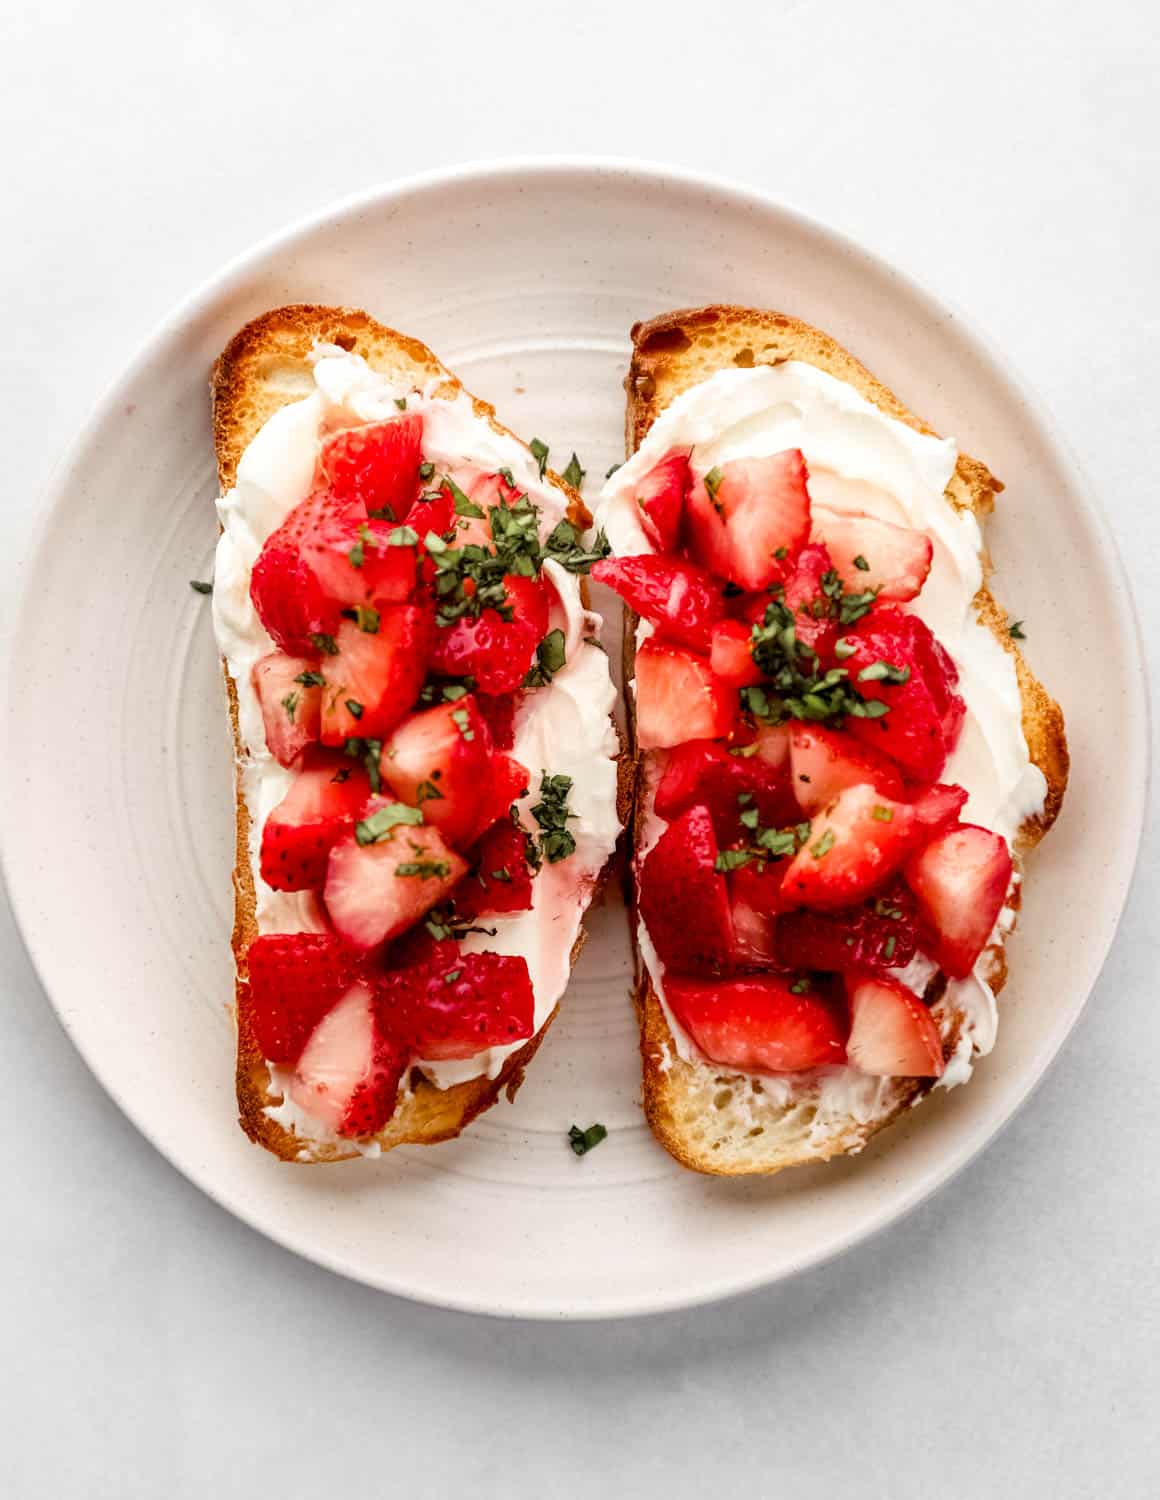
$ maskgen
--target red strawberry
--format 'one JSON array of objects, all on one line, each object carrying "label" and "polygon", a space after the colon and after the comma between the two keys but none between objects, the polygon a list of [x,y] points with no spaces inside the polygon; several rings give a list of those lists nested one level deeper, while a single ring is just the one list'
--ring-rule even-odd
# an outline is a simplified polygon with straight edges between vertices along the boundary
[{"label": "red strawberry", "polygon": [[668,558],[645,555],[636,557],[604,559],[593,565],[592,579],[613,589],[638,613],[656,626],[658,638],[673,641],[705,655],[710,651],[714,625],[724,617],[725,604],[720,586],[710,573],[690,564]]},{"label": "red strawberry", "polygon": [[485,607],[477,617],[466,615],[438,630],[432,661],[435,670],[444,676],[473,676],[478,692],[497,695],[508,694],[519,688],[535,659],[536,648],[549,628],[549,604],[543,581],[507,574],[504,579],[506,602],[513,615],[506,621],[498,610]]},{"label": "red strawberry", "polygon": [[325,933],[263,934],[252,941],[247,954],[249,981],[240,1002],[248,1016],[250,1028],[264,1058],[275,1063],[296,1063],[312,1031],[355,981],[356,967],[353,957],[335,937]]},{"label": "red strawberry", "polygon": [[341,1136],[352,1138],[370,1135],[382,1129],[394,1112],[399,1084],[409,1058],[405,1046],[385,1032],[377,1022],[374,996],[368,984],[355,983],[342,999],[320,1021],[301,1052],[289,1090],[290,1096],[301,1108]]},{"label": "red strawberry", "polygon": [[1002,908],[1011,879],[1012,862],[1009,848],[1003,836],[974,825],[960,825],[934,839],[908,860],[903,870],[907,881],[917,897],[922,915],[938,935],[933,956],[946,974],[956,979],[968,976],[987,943]]},{"label": "red strawberry", "polygon": [[531,872],[527,860],[529,841],[527,833],[506,817],[501,817],[469,852],[470,874],[458,887],[454,897],[456,913],[460,917],[478,917],[489,914],[531,910],[533,905]]},{"label": "red strawberry", "polygon": [[928,534],[862,514],[840,515],[824,509],[814,509],[811,536],[824,543],[847,592],[858,593],[875,588],[881,601],[901,601],[914,599],[921,590],[929,572],[933,554],[932,542]]},{"label": "red strawberry", "polygon": [[710,666],[715,677],[736,687],[754,684],[762,680],[762,672],[755,664],[751,653],[752,629],[748,622],[729,618],[714,625],[710,650]]},{"label": "red strawberry", "polygon": [[781,977],[768,976],[709,982],[681,979],[665,981],[665,997],[675,1016],[708,1059],[723,1066],[768,1073],[791,1073],[845,1062],[844,1029],[817,987],[799,993],[800,982]]},{"label": "red strawberry", "polygon": [[358,501],[367,513],[382,512],[388,522],[402,521],[418,492],[423,422],[421,414],[412,413],[385,421],[340,431],[323,442],[320,458],[321,472],[334,494],[343,499]]},{"label": "red strawberry", "polygon": [[[931,782],[938,778],[957,739],[965,707],[956,691],[957,669],[920,619],[892,608],[876,609],[841,637],[848,653],[839,663],[848,670],[850,682],[865,698],[885,702],[890,710],[879,719],[848,718],[845,727],[850,733],[892,758],[912,781]],[[910,674],[902,684],[875,675],[884,665]]]},{"label": "red strawberry", "polygon": [[289,891],[321,888],[325,881],[328,856],[333,843],[347,832],[366,804],[370,791],[366,773],[349,759],[319,755],[299,771],[284,799],[271,811],[262,830],[260,864],[262,879],[273,889]]},{"label": "red strawberry", "polygon": [[692,738],[713,739],[728,734],[736,714],[736,695],[732,687],[715,679],[708,660],[684,649],[650,639],[643,643],[635,659],[636,737],[641,748],[666,748]]},{"label": "red strawberry", "polygon": [[656,790],[654,807],[659,816],[671,821],[696,804],[708,808],[719,843],[751,842],[755,834],[741,823],[740,816],[745,811],[756,812],[758,825],[775,828],[798,820],[798,811],[785,767],[773,767],[756,755],[747,758],[732,754],[725,746],[706,740],[694,740],[672,748]]},{"label": "red strawberry", "polygon": [[312,572],[324,594],[344,606],[397,604],[407,599],[416,584],[416,547],[400,540],[409,533],[387,520],[370,519],[352,511],[330,516],[304,536],[301,543],[301,558]]},{"label": "red strawberry", "polygon": [[945,831],[959,820],[962,810],[968,799],[968,792],[960,785],[939,783],[928,788],[912,800],[911,805],[918,821],[926,831],[926,836],[931,837]]},{"label": "red strawberry", "polygon": [[875,899],[839,912],[792,911],[778,917],[773,940],[777,959],[785,968],[833,971],[900,968],[909,963],[917,951],[918,937],[914,898],[903,882],[897,879]]},{"label": "red strawberry", "polygon": [[733,460],[694,482],[685,508],[690,522],[690,549],[697,560],[719,573],[725,560],[724,575],[744,589],[759,590],[790,573],[788,563],[809,539],[810,515],[806,465],[799,450],[793,449],[769,457]]},{"label": "red strawberry", "polygon": [[793,791],[802,810],[811,815],[823,808],[847,787],[866,784],[874,787],[886,797],[901,801],[904,795],[902,780],[897,769],[887,757],[845,733],[806,723],[794,723],[789,732]]},{"label": "red strawberry", "polygon": [[306,655],[319,650],[315,635],[331,635],[338,628],[340,605],[327,595],[302,553],[303,541],[317,530],[355,518],[355,524],[366,516],[358,507],[323,490],[302,501],[267,539],[251,572],[250,595],[257,612],[272,640],[290,655]]},{"label": "red strawberry", "polygon": [[467,848],[493,823],[506,814],[512,801],[519,797],[529,782],[526,769],[506,755],[496,753],[473,694],[454,702],[441,704],[408,717],[400,724],[383,751],[381,765],[383,779],[406,804],[423,807],[425,820],[459,848]]},{"label": "red strawberry", "polygon": [[403,1029],[416,1055],[427,1060],[467,1059],[486,1049],[524,1040],[534,1032],[534,995],[526,959],[485,952],[457,956],[428,965],[392,971],[379,982],[378,1001],[384,1029]]},{"label": "red strawberry", "polygon": [[822,577],[832,569],[830,554],[824,546],[812,543],[802,548],[785,583],[783,600],[794,616],[795,633],[798,640],[821,656],[825,656],[831,649],[837,630],[833,604],[822,588]]},{"label": "red strawberry", "polygon": [[692,479],[689,463],[689,453],[684,450],[674,450],[661,459],[637,484],[634,497],[642,512],[642,525],[653,546],[661,553],[673,553],[677,548],[680,538],[683,507]]},{"label": "red strawberry", "polygon": [[[778,966],[774,934],[775,924],[773,915],[765,908],[751,902],[745,887],[737,888],[731,875],[728,879],[736,961],[740,967],[767,969]],[[753,865],[742,868],[752,869]]]},{"label": "red strawberry", "polygon": [[640,912],[653,944],[666,970],[676,973],[713,974],[727,971],[734,961],[735,943],[725,878],[716,869],[718,846],[708,809],[693,806],[667,828],[641,864],[638,880]]},{"label": "red strawberry", "polygon": [[378,627],[370,632],[354,621],[343,621],[334,638],[338,653],[322,656],[321,665],[324,683],[321,716],[321,737],[325,744],[340,744],[350,737],[383,738],[416,701],[425,677],[433,627],[429,610],[417,605],[391,605],[374,612],[370,622]]},{"label": "red strawberry", "polygon": [[789,861],[784,858],[754,859],[754,860],[731,871],[728,876],[729,891],[735,914],[739,904],[768,918],[775,916],[788,905],[783,897],[782,884]]},{"label": "red strawberry", "polygon": [[[323,898],[335,930],[351,947],[365,951],[400,934],[438,903],[467,871],[466,862],[448,846],[435,828],[421,824],[398,823],[382,832],[376,842],[359,844],[357,830],[336,841],[330,852]],[[366,828],[379,800],[358,828]]]},{"label": "red strawberry", "polygon": [[500,695],[479,695],[475,701],[479,713],[486,723],[490,732],[493,745],[497,750],[506,751],[512,749],[514,742],[514,722],[516,710],[523,695],[519,692]]},{"label": "red strawberry", "polygon": [[847,989],[852,1024],[846,1046],[849,1062],[861,1071],[874,1076],[940,1077],[944,1070],[943,1050],[938,1030],[929,1011],[920,998],[900,983],[884,976],[867,976],[848,981]]},{"label": "red strawberry", "polygon": [[846,907],[867,897],[881,887],[913,849],[918,828],[913,808],[888,798],[868,784],[849,787],[812,820],[809,836],[788,867],[784,879],[785,895],[796,904],[823,910]]},{"label": "red strawberry", "polygon": [[317,658],[293,657],[276,651],[260,659],[252,669],[251,679],[262,713],[267,747],[282,766],[290,767],[307,745],[318,740],[320,731],[321,691]]}]

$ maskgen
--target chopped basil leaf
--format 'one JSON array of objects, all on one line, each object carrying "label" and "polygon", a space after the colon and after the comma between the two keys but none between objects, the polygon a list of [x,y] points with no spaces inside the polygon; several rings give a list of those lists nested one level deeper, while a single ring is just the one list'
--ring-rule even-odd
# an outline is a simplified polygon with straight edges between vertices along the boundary
[{"label": "chopped basil leaf", "polygon": [[528,447],[533,457],[537,461],[540,478],[544,477],[549,453],[549,447],[537,438],[533,438]]},{"label": "chopped basil leaf", "polygon": [[704,476],[704,485],[710,500],[715,503],[718,491],[723,480],[723,471],[715,465]]},{"label": "chopped basil leaf", "polygon": [[748,829],[753,830],[757,829],[759,821],[759,811],[755,806],[744,810],[740,813],[739,818],[741,824]]},{"label": "chopped basil leaf", "polygon": [[194,580],[190,580],[190,586],[193,591],[202,595],[212,595],[213,591],[213,583],[210,581]]},{"label": "chopped basil leaf", "polygon": [[419,808],[395,802],[378,808],[367,817],[355,823],[355,835],[357,844],[363,847],[384,841],[392,829],[400,825],[420,825],[423,821],[423,814]]},{"label": "chopped basil leaf", "polygon": [[863,555],[859,554],[854,557],[853,562],[855,568],[861,571],[870,571],[870,564]]},{"label": "chopped basil leaf", "polygon": [[446,475],[442,481],[452,496],[454,513],[459,516],[469,518],[482,519],[485,513],[483,509],[470,500],[469,496],[460,488],[450,476]]},{"label": "chopped basil leaf", "polygon": [[419,539],[418,534],[413,528],[407,525],[401,525],[391,530],[387,535],[386,540],[388,546],[409,546],[417,544]]},{"label": "chopped basil leaf", "polygon": [[382,739],[372,738],[351,737],[346,740],[343,751],[350,758],[361,760],[367,773],[371,791],[377,794],[381,788],[380,762],[383,750]]},{"label": "chopped basil leaf", "polygon": [[432,780],[422,780],[416,789],[416,802],[420,805],[426,801],[433,800],[444,800],[443,795]]},{"label": "chopped basil leaf", "polygon": [[547,685],[555,673],[565,665],[565,637],[562,629],[556,628],[549,632],[537,646],[537,664],[531,668],[525,677],[523,686],[533,688]]},{"label": "chopped basil leaf", "polygon": [[845,637],[840,637],[835,641],[834,651],[835,657],[839,660],[844,660],[854,653],[856,646]]},{"label": "chopped basil leaf", "polygon": [[569,1128],[568,1138],[572,1151],[578,1156],[583,1156],[593,1149],[606,1139],[608,1131],[602,1123],[594,1123],[585,1129],[581,1129],[574,1124]]},{"label": "chopped basil leaf", "polygon": [[394,510],[389,504],[384,506],[368,510],[368,517],[372,519],[381,519],[393,522],[398,520]]},{"label": "chopped basil leaf", "polygon": [[372,607],[363,605],[357,605],[342,611],[343,617],[355,621],[362,632],[373,634],[378,633],[380,622],[380,613]]},{"label": "chopped basil leaf", "polygon": [[577,490],[581,488],[586,472],[580,465],[577,455],[573,450],[569,463],[561,475],[565,482]]},{"label": "chopped basil leaf", "polygon": [[573,785],[572,778],[562,774],[553,776],[541,770],[540,801],[531,808],[532,816],[543,831],[539,839],[539,853],[549,864],[559,862],[572,854],[576,847],[575,838],[566,826],[567,821],[576,817],[568,805],[568,797]]},{"label": "chopped basil leaf", "polygon": [[612,464],[605,474],[605,480],[609,479],[622,465],[623,461]]},{"label": "chopped basil leaf", "polygon": [[363,716],[364,710],[364,706],[358,701],[348,697],[345,701],[345,706],[352,716],[357,720]]},{"label": "chopped basil leaf", "polygon": [[749,864],[756,856],[753,850],[747,849],[728,849],[717,852],[714,869],[719,873],[725,873]]},{"label": "chopped basil leaf", "polygon": [[887,939],[884,945],[883,950],[884,957],[889,960],[893,957],[896,947],[896,938],[892,933]]},{"label": "chopped basil leaf", "polygon": [[[1010,638],[1017,640],[1024,640],[1027,638],[1023,628],[1024,621],[1018,620],[1011,623],[1008,628],[1008,634]],[[194,587],[200,587],[195,584]]]},{"label": "chopped basil leaf", "polygon": [[782,561],[787,557],[787,548],[783,545],[775,549],[773,556],[774,556],[775,560]]},{"label": "chopped basil leaf", "polygon": [[810,852],[816,861],[822,859],[834,846],[836,839],[832,829],[827,829],[815,844],[810,848]]},{"label": "chopped basil leaf", "polygon": [[290,693],[281,700],[281,706],[285,709],[287,716],[291,722],[294,722],[296,712],[301,696],[297,693]]},{"label": "chopped basil leaf", "polygon": [[324,679],[321,673],[313,670],[307,670],[295,677],[294,681],[306,687],[319,686],[323,685]]},{"label": "chopped basil leaf", "polygon": [[469,742],[475,739],[474,731],[470,726],[470,717],[468,712],[464,707],[452,711],[451,718],[464,740]]},{"label": "chopped basil leaf", "polygon": [[903,685],[908,682],[911,674],[909,667],[899,667],[880,659],[860,670],[857,677],[858,682],[880,681],[893,685]]},{"label": "chopped basil leaf", "polygon": [[811,987],[810,981],[808,977],[802,976],[795,980],[789,987],[791,993],[797,995],[808,993]]},{"label": "chopped basil leaf", "polygon": [[447,861],[427,860],[420,860],[401,863],[395,868],[395,877],[417,877],[423,879],[433,878],[440,879],[446,878],[450,873],[450,865]]},{"label": "chopped basil leaf", "polygon": [[893,809],[880,804],[874,806],[872,810],[872,815],[875,820],[886,822],[892,822],[894,817]]},{"label": "chopped basil leaf", "polygon": [[509,488],[515,489],[516,487],[512,471],[509,467],[502,467],[496,471],[502,477]]},{"label": "chopped basil leaf", "polygon": [[395,398],[395,406],[401,411],[405,411],[407,407],[407,397],[402,397],[400,398]]},{"label": "chopped basil leaf", "polygon": [[333,636],[325,633],[312,633],[309,638],[311,642],[320,653],[327,655],[338,655],[338,647]]},{"label": "chopped basil leaf", "polygon": [[419,467],[418,473],[421,480],[426,481],[430,479],[434,473],[434,464],[428,461],[424,461]]}]

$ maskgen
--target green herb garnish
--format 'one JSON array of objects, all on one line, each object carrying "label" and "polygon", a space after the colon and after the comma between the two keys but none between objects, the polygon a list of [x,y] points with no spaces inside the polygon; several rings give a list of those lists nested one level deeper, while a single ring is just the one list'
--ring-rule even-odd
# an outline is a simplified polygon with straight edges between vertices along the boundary
[{"label": "green herb garnish", "polygon": [[585,1129],[581,1129],[574,1124],[570,1127],[568,1138],[572,1151],[578,1156],[583,1156],[593,1149],[606,1139],[608,1133],[606,1127],[600,1123],[594,1123]]},{"label": "green herb garnish", "polygon": [[859,554],[854,557],[853,562],[855,568],[861,571],[870,571],[870,564],[863,555]]},{"label": "green herb garnish", "polygon": [[325,633],[312,633],[309,638],[311,642],[322,655],[338,655],[338,647],[334,637]]},{"label": "green herb garnish", "polygon": [[556,628],[548,632],[537,648],[537,662],[526,675],[523,683],[523,687],[532,688],[548,685],[555,673],[565,665],[565,637],[562,629]]},{"label": "green herb garnish", "polygon": [[444,796],[432,780],[422,780],[416,789],[416,802],[420,805],[426,801],[435,800],[444,800]]},{"label": "green herb garnish", "polygon": [[290,693],[281,700],[281,705],[284,709],[290,721],[294,722],[297,708],[300,700],[300,694],[296,693]]},{"label": "green herb garnish", "polygon": [[294,681],[306,687],[321,686],[324,684],[324,679],[321,673],[313,670],[307,670],[295,677]]},{"label": "green herb garnish", "polygon": [[573,451],[569,462],[562,475],[563,480],[575,489],[579,490],[582,485],[586,472],[580,465],[577,454]]},{"label": "green herb garnish", "polygon": [[394,802],[378,808],[366,818],[355,823],[355,834],[357,845],[364,847],[384,841],[395,827],[402,825],[419,825],[424,821],[420,808]]},{"label": "green herb garnish", "polygon": [[816,861],[824,858],[834,846],[836,839],[832,829],[827,829],[815,844],[811,847],[810,852]]},{"label": "green herb garnish", "polygon": [[212,595],[213,591],[213,582],[198,580],[190,580],[190,586],[193,591],[201,595]]},{"label": "green herb garnish", "polygon": [[[1018,620],[1011,623],[1008,627],[1008,634],[1011,639],[1020,640],[1024,640],[1027,638],[1023,628],[1024,621]],[[201,586],[194,584],[195,589]]]},{"label": "green herb garnish", "polygon": [[418,860],[400,863],[395,870],[396,877],[417,877],[423,879],[444,879],[450,874],[450,865],[447,861],[427,860]]},{"label": "green herb garnish", "polygon": [[533,457],[537,461],[540,478],[544,477],[549,453],[549,447],[537,438],[533,438],[528,447]]},{"label": "green herb garnish", "polygon": [[541,771],[540,801],[531,808],[532,816],[543,831],[539,839],[539,852],[548,863],[556,863],[570,856],[576,849],[575,838],[566,827],[567,821],[576,817],[568,805],[568,797],[573,785],[572,778],[564,774],[552,775]]}]

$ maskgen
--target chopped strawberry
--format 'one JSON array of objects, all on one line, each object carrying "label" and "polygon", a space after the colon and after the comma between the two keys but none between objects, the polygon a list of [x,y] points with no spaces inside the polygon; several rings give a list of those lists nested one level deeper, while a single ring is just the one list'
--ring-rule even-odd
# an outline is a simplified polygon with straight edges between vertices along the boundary
[{"label": "chopped strawberry", "polygon": [[766,969],[777,965],[774,916],[765,908],[751,903],[744,887],[739,894],[731,875],[728,880],[736,962],[739,966]]},{"label": "chopped strawberry", "polygon": [[738,687],[754,684],[762,680],[762,673],[752,658],[752,629],[748,622],[729,618],[716,624],[713,629],[710,651],[710,664],[714,675],[722,681]]},{"label": "chopped strawberry", "polygon": [[[894,760],[910,781],[933,782],[939,777],[957,740],[966,705],[955,691],[957,669],[920,619],[893,608],[875,609],[841,637],[845,654],[839,662],[848,670],[850,683],[867,699],[887,703],[889,711],[878,719],[847,717],[845,729]],[[906,677],[902,683],[890,679],[896,672]]]},{"label": "chopped strawberry", "polygon": [[811,821],[810,834],[792,861],[784,877],[785,894],[796,904],[822,910],[846,907],[876,892],[902,863],[914,846],[918,824],[913,808],[886,797],[870,785],[848,787]]},{"label": "chopped strawberry", "polygon": [[841,515],[824,509],[814,509],[811,537],[825,545],[847,592],[856,593],[876,589],[879,600],[903,602],[915,598],[922,589],[930,570],[933,554],[932,542],[928,534],[862,514]]},{"label": "chopped strawberry", "polygon": [[948,976],[961,979],[969,975],[987,943],[1002,908],[1011,879],[1013,861],[1006,841],[1001,835],[974,825],[960,825],[934,839],[908,860],[903,870],[907,881],[917,897],[921,913],[937,935],[933,957]]},{"label": "chopped strawberry", "polygon": [[877,898],[839,912],[793,911],[778,917],[774,935],[774,946],[778,961],[787,968],[832,971],[902,968],[914,958],[919,941],[914,898],[906,885],[897,877]]},{"label": "chopped strawberry", "polygon": [[415,531],[421,548],[428,533],[433,532],[442,538],[452,533],[456,524],[453,499],[450,489],[445,485],[437,490],[425,491],[414,502],[404,517],[403,524]]},{"label": "chopped strawberry", "polygon": [[338,936],[358,950],[368,950],[402,933],[442,899],[467,871],[467,863],[446,844],[436,827],[400,822],[374,833],[375,842],[359,843],[359,830],[373,830],[373,815],[388,805],[377,798],[355,830],[337,841],[330,851],[323,899]]},{"label": "chopped strawberry", "polygon": [[649,539],[659,553],[673,553],[679,544],[684,504],[692,479],[689,463],[689,453],[684,450],[674,450],[661,459],[636,485],[635,499],[642,512],[642,524]]},{"label": "chopped strawberry", "polygon": [[384,1029],[404,1032],[416,1055],[429,1061],[467,1059],[488,1048],[503,1046],[529,1038],[534,1032],[534,994],[526,959],[485,952],[459,955],[427,965],[391,971],[379,982],[378,1003]]},{"label": "chopped strawberry", "polygon": [[288,1091],[295,1103],[339,1135],[350,1138],[372,1135],[381,1129],[394,1113],[399,1084],[408,1062],[408,1049],[378,1025],[373,991],[366,983],[355,983],[317,1025],[300,1056]]},{"label": "chopped strawberry", "polygon": [[928,788],[913,799],[911,803],[918,821],[926,831],[926,836],[931,837],[943,832],[957,822],[968,799],[968,792],[960,785],[938,783]]},{"label": "chopped strawberry", "polygon": [[455,909],[459,917],[478,917],[489,914],[531,910],[533,905],[531,872],[528,863],[529,839],[524,829],[515,825],[510,818],[504,817],[497,821],[468,854],[471,872],[454,893]]},{"label": "chopped strawberry", "polygon": [[941,1039],[931,1014],[921,999],[899,982],[882,976],[865,976],[848,981],[847,988],[851,1026],[846,1046],[849,1062],[861,1071],[873,1076],[896,1077],[940,1077],[945,1068]]},{"label": "chopped strawberry", "polygon": [[635,671],[636,723],[637,740],[641,748],[666,748],[690,739],[714,739],[728,734],[736,714],[736,695],[732,687],[715,679],[707,659],[684,649],[650,639],[645,641],[637,653]]},{"label": "chopped strawberry", "polygon": [[765,976],[722,981],[666,980],[664,994],[676,1018],[710,1061],[729,1067],[776,1074],[796,1072],[845,1062],[844,1029],[836,1014],[816,986],[802,990],[802,982],[779,976]]},{"label": "chopped strawberry", "polygon": [[788,907],[781,888],[789,861],[785,858],[755,859],[731,871],[728,876],[729,891],[735,914],[739,905],[743,906],[749,911],[759,913],[770,919]]},{"label": "chopped strawberry", "polygon": [[758,723],[750,735],[744,747],[754,746],[753,754],[771,768],[785,767],[788,772],[790,753],[790,724],[768,725]]},{"label": "chopped strawberry", "polygon": [[371,791],[366,773],[348,758],[318,754],[296,775],[283,800],[271,811],[261,832],[260,867],[262,879],[273,889],[288,891],[321,888],[325,881],[328,856],[335,841],[346,834],[366,804]]},{"label": "chopped strawberry", "polygon": [[709,740],[692,740],[671,749],[655,793],[655,810],[659,816],[671,822],[695,804],[708,808],[719,844],[723,846],[739,841],[752,842],[756,832],[741,821],[743,812],[764,829],[798,821],[798,811],[785,767],[773,767],[757,756],[735,756],[726,747]]},{"label": "chopped strawberry", "polygon": [[709,811],[703,807],[692,807],[667,828],[641,864],[638,880],[639,909],[653,944],[666,969],[676,973],[713,974],[728,971],[734,960],[734,938],[726,880],[716,869],[718,847]]},{"label": "chopped strawberry", "polygon": [[519,688],[534,662],[537,647],[547,631],[549,620],[549,602],[543,581],[507,574],[503,580],[507,605],[513,617],[506,621],[497,609],[484,608],[477,617],[465,615],[437,631],[433,660],[435,671],[447,676],[472,676],[480,694],[506,695]]},{"label": "chopped strawberry", "polygon": [[421,414],[411,413],[385,421],[339,431],[325,440],[320,455],[321,472],[334,494],[342,499],[357,500],[368,514],[382,513],[388,522],[401,522],[418,493],[423,421]]},{"label": "chopped strawberry", "polygon": [[262,714],[267,748],[281,765],[290,767],[307,745],[318,740],[320,731],[321,681],[316,658],[294,657],[275,651],[260,659],[252,669],[251,680]]},{"label": "chopped strawberry", "polygon": [[519,702],[523,695],[517,692],[500,695],[479,695],[476,699],[476,705],[479,713],[486,723],[490,732],[493,745],[497,750],[508,751],[514,746],[514,719]]},{"label": "chopped strawberry", "polygon": [[791,572],[792,560],[809,539],[810,513],[806,467],[800,450],[792,449],[768,457],[732,460],[695,481],[687,501],[691,554],[700,562],[748,590],[761,589]]},{"label": "chopped strawberry", "polygon": [[795,723],[789,730],[792,785],[799,807],[810,816],[827,805],[845,788],[858,785],[871,785],[888,798],[903,800],[904,790],[898,770],[886,756],[845,733],[806,723]]},{"label": "chopped strawberry", "polygon": [[302,553],[303,541],[315,532],[355,517],[355,524],[366,516],[358,507],[323,490],[302,501],[267,539],[251,572],[250,596],[264,627],[279,648],[291,655],[306,655],[318,650],[317,635],[332,635],[339,624],[340,604],[327,594]]},{"label": "chopped strawberry", "polygon": [[326,596],[344,606],[391,604],[405,601],[415,587],[417,558],[415,546],[403,540],[410,533],[388,521],[348,512],[329,516],[301,540],[301,556]]},{"label": "chopped strawberry", "polygon": [[592,579],[613,589],[639,614],[655,625],[658,638],[672,641],[704,654],[709,652],[713,637],[713,627],[724,617],[725,604],[720,586],[710,573],[691,564],[664,557],[644,555],[627,558],[610,558],[599,561],[592,568]]},{"label": "chopped strawberry", "polygon": [[309,1037],[324,1015],[339,1001],[357,976],[354,956],[333,936],[325,933],[263,934],[253,940],[247,952],[248,984],[242,991],[240,1003],[248,1018],[251,1031],[264,1058],[273,1063],[296,1063]]},{"label": "chopped strawberry", "polygon": [[[427,608],[415,605],[390,605],[374,612],[368,622],[343,621],[334,637],[337,653],[322,655],[321,668],[324,681],[321,716],[321,737],[325,744],[340,744],[350,737],[381,738],[389,732],[416,701],[425,677],[432,634],[432,618]],[[374,631],[364,628],[367,623],[375,626]]]},{"label": "chopped strawberry", "polygon": [[466,848],[503,815],[528,786],[528,771],[508,756],[496,752],[474,695],[413,714],[402,722],[384,748],[380,763],[383,779],[405,803],[423,808],[426,821],[457,847]]},{"label": "chopped strawberry", "polygon": [[824,546],[812,543],[802,548],[785,583],[783,596],[784,602],[793,615],[796,638],[820,656],[828,655],[837,632],[834,603],[824,591],[822,579],[833,568],[830,554]]}]

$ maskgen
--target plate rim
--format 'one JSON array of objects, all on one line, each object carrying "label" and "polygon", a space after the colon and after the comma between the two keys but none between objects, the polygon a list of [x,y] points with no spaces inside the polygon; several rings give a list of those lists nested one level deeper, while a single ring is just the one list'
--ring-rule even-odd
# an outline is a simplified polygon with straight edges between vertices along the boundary
[{"label": "plate rim", "polygon": [[[1152,777],[1152,711],[1142,629],[1118,542],[1089,478],[1047,406],[1003,351],[953,302],[906,268],[786,199],[717,174],[677,167],[660,161],[614,155],[573,153],[517,155],[477,160],[393,178],[339,198],[278,228],[236,254],[184,296],[151,328],[107,386],[39,490],[37,514],[19,558],[11,617],[13,641],[20,635],[31,608],[32,586],[77,461],[116,409],[122,390],[136,379],[165,342],[237,287],[255,266],[325,228],[368,209],[444,188],[477,186],[490,181],[593,174],[647,179],[652,186],[694,189],[784,219],[897,282],[930,313],[950,320],[987,375],[1021,404],[1032,426],[1073,472],[1075,499],[1119,586],[1111,606],[1119,639],[1130,646],[1129,676],[1136,680],[1138,711],[1131,720],[1131,753],[1142,763],[1142,775],[1129,778],[1130,857],[1125,860],[1117,912],[1089,984],[1053,1049],[1041,1059],[1019,1096],[979,1136],[941,1158],[936,1168],[918,1176],[908,1192],[818,1249],[807,1249],[769,1274],[722,1275],[689,1293],[622,1296],[566,1307],[491,1297],[485,1301],[429,1289],[355,1266],[288,1229],[259,1222],[244,1199],[219,1188],[198,1161],[180,1161],[163,1146],[82,1043],[46,981],[33,934],[36,918],[13,865],[13,801],[7,798],[0,812],[0,873],[17,933],[60,1027],[106,1093],[156,1151],[212,1201],[279,1246],[358,1283],[419,1303],[501,1318],[558,1321],[592,1321],[652,1315],[709,1304],[783,1281],[829,1262],[901,1221],[967,1167],[1007,1126],[1038,1089],[1072,1035],[1116,940],[1138,863]],[[14,714],[11,652],[3,659],[4,740],[7,753]]]}]

